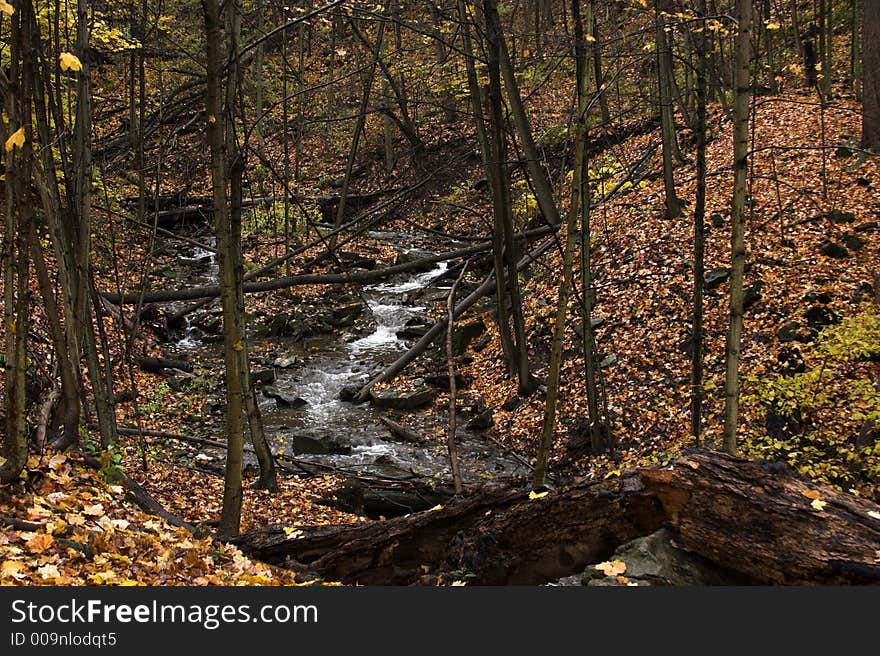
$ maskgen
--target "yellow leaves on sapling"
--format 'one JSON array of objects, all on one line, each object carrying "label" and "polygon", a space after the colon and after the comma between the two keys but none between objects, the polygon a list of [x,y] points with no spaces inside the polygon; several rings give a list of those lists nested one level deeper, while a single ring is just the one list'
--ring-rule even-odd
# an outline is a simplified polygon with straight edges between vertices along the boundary
[{"label": "yellow leaves on sapling", "polygon": [[5,152],[11,152],[16,148],[23,148],[25,141],[25,135],[24,128],[21,127],[8,137],[5,143]]},{"label": "yellow leaves on sapling", "polygon": [[62,71],[82,71],[82,64],[78,57],[71,53],[67,52],[64,52],[59,55],[60,65]]}]

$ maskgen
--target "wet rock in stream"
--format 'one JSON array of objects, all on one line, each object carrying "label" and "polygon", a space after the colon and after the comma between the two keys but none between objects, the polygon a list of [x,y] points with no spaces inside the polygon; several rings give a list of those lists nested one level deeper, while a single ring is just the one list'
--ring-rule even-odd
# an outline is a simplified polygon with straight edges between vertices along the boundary
[{"label": "wet rock in stream", "polygon": [[370,391],[370,401],[377,407],[401,410],[413,409],[424,406],[432,402],[434,397],[434,393],[425,387],[410,391],[405,391],[394,388],[390,388],[379,390]]}]

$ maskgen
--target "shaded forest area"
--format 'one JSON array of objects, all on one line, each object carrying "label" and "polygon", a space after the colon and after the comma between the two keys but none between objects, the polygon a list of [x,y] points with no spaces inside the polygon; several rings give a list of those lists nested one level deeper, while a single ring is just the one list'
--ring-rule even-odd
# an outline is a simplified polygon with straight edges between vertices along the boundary
[{"label": "shaded forest area", "polygon": [[3,369],[0,456],[0,584],[590,584],[867,584],[880,573],[880,0],[479,0],[357,2],[0,0]]}]

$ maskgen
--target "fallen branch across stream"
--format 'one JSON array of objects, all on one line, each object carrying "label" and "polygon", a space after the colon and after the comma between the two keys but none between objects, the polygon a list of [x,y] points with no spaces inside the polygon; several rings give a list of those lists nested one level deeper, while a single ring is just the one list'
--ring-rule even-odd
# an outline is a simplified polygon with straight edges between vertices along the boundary
[{"label": "fallen branch across stream", "polygon": [[[419,270],[426,265],[470,256],[491,249],[491,241],[477,245],[424,257],[417,260],[370,271],[357,271],[345,273],[311,274],[301,274],[264,281],[244,283],[243,288],[244,293],[265,292],[303,285],[362,283],[374,282],[396,274]],[[213,285],[179,290],[156,291],[143,293],[142,303],[156,303],[181,301],[220,297],[220,285]],[[102,292],[104,298],[117,305],[137,303],[142,295],[135,293],[127,293],[123,294]]]}]

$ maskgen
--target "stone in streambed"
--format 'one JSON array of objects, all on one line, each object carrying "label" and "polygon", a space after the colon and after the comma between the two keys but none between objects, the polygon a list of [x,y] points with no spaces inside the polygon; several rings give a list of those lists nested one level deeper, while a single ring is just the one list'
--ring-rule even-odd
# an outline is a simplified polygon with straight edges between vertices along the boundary
[{"label": "stone in streambed", "polygon": [[377,407],[403,410],[414,409],[429,404],[433,400],[434,396],[432,391],[426,387],[422,387],[411,391],[406,391],[393,388],[384,389],[370,392],[370,401]]},{"label": "stone in streambed", "polygon": [[266,397],[273,398],[279,408],[299,408],[309,404],[305,399],[284,393],[273,386],[268,385],[263,388],[263,393]]}]

